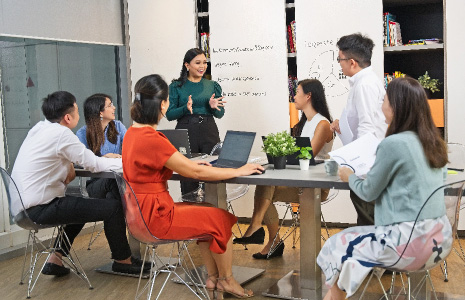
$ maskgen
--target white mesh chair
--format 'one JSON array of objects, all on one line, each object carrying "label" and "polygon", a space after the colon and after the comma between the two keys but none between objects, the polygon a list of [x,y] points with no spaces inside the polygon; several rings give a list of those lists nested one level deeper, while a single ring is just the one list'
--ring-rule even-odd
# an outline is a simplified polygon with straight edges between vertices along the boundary
[{"label": "white mesh chair", "polygon": [[[50,255],[57,251],[62,249],[62,244],[65,240],[68,246],[70,243],[64,229],[65,224],[58,226],[54,225],[38,224],[31,220],[25,208],[19,191],[14,181],[5,169],[0,168],[1,178],[2,176],[3,189],[8,199],[10,211],[10,218],[20,227],[29,231],[27,243],[25,248],[25,252],[20,284],[23,284],[24,280],[28,277],[27,298],[30,298],[32,291],[35,286],[45,264]],[[70,247],[68,256],[63,255],[63,263],[70,268],[71,271],[88,284],[90,290],[93,288],[85,272],[82,267],[73,247]],[[52,238],[47,242],[40,240],[37,236],[38,231],[47,228],[53,228]],[[46,256],[45,261],[40,265],[43,256]],[[55,246],[54,240],[58,241]],[[27,261],[29,265],[26,270]]]},{"label": "white mesh chair", "polygon": [[[389,266],[380,268],[375,268],[371,274],[365,287],[359,299],[362,299],[370,282],[373,277],[376,277],[383,291],[385,299],[396,299],[400,296],[403,295],[402,299],[418,299],[417,296],[420,291],[428,280],[434,294],[436,300],[438,300],[429,271],[430,270],[435,267],[442,264],[450,253],[451,252],[436,252],[431,255],[433,259],[429,259],[425,265],[416,270],[407,270],[395,267],[410,246],[410,237],[407,244],[397,262]],[[446,213],[452,228],[452,239],[454,239],[456,235],[459,217],[459,212],[465,181],[463,180],[458,182],[442,186],[438,188],[426,199],[425,204],[421,207],[423,208],[432,196],[438,193],[443,194],[446,207]],[[379,270],[384,270],[391,270],[393,273],[390,288],[386,291],[380,279],[383,272],[379,272]],[[410,278],[410,275],[416,272],[425,272],[425,275],[421,281],[412,290]],[[396,291],[395,282],[396,274],[398,274],[402,283],[401,288]],[[420,209],[417,217],[416,222],[421,213],[422,209]],[[410,236],[412,236],[415,227],[415,223]],[[404,281],[403,273],[407,277]],[[407,282],[407,286],[405,286],[405,281]]]},{"label": "white mesh chair", "polygon": [[[179,281],[189,288],[193,295],[199,299],[210,299],[210,296],[205,288],[202,278],[194,264],[187,247],[188,243],[194,241],[207,241],[211,239],[210,235],[197,236],[187,240],[167,240],[158,238],[151,233],[144,220],[136,195],[127,181],[118,173],[113,172],[118,185],[125,217],[127,228],[131,235],[137,240],[147,245],[143,258],[143,264],[146,261],[151,261],[152,265],[148,282],[141,289],[142,269],[139,279],[135,299],[139,299],[146,293],[147,299],[151,299],[156,279],[160,273],[167,273],[168,275],[165,279],[156,299],[158,299],[172,274],[176,276]],[[156,247],[164,244],[173,244],[168,263],[162,261],[156,252]],[[185,278],[178,272],[179,267],[185,274]]]}]

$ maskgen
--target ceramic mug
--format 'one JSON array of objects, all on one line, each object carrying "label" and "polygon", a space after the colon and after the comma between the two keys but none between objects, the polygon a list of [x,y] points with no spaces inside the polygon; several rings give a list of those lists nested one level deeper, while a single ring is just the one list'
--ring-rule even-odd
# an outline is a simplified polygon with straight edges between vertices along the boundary
[{"label": "ceramic mug", "polygon": [[331,159],[326,159],[324,162],[325,166],[325,170],[327,174],[327,175],[332,176],[336,176],[338,172],[338,164],[335,160]]}]

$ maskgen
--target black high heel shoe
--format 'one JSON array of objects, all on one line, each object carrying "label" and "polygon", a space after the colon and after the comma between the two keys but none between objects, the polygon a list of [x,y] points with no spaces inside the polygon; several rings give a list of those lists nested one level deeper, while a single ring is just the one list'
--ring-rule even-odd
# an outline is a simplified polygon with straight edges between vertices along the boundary
[{"label": "black high heel shoe", "polygon": [[259,252],[252,255],[254,259],[270,259],[274,257],[278,257],[283,255],[283,252],[285,247],[284,243],[282,243],[279,245],[274,250],[274,251],[268,254],[263,254]]},{"label": "black high heel shoe", "polygon": [[265,231],[263,227],[261,227],[261,228],[255,231],[251,236],[247,237],[237,238],[233,239],[233,243],[236,244],[262,244],[264,243]]}]

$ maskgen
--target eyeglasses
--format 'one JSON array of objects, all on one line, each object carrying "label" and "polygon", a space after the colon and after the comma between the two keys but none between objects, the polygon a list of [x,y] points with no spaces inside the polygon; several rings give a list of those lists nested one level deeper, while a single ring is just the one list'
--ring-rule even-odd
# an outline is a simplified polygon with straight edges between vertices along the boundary
[{"label": "eyeglasses", "polygon": [[106,108],[110,108],[114,107],[114,104],[112,102],[108,105],[104,107]]},{"label": "eyeglasses", "polygon": [[352,58],[343,58],[337,57],[337,62],[340,63],[340,61],[350,60]]}]

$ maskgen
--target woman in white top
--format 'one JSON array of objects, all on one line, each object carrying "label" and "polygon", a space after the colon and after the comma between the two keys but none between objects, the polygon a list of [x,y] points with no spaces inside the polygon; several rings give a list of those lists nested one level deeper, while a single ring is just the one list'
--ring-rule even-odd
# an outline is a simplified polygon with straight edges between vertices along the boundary
[{"label": "woman in white top", "polygon": [[[330,128],[330,124],[332,120],[327,104],[323,87],[320,81],[315,79],[306,79],[298,83],[296,94],[294,98],[296,108],[302,111],[302,117],[292,130],[292,135],[296,137],[301,136],[310,138],[313,152],[316,158],[323,159],[329,158],[328,152],[330,151],[333,143],[333,134]],[[279,245],[271,254],[269,252],[273,245],[273,241],[279,242],[279,236],[275,240],[274,237],[278,234],[279,222],[279,217],[275,205],[269,205],[276,201],[293,202],[299,202],[298,192],[298,188],[278,186],[257,186],[254,198],[254,210],[251,222],[243,237],[234,239],[234,243],[241,244],[263,244],[265,232],[261,225],[263,220],[266,225],[269,233],[269,240],[265,246],[260,252],[253,254],[253,257],[257,259],[267,259],[278,256],[282,256],[284,248],[284,244]],[[327,192],[322,194],[322,198],[326,199]]]}]

